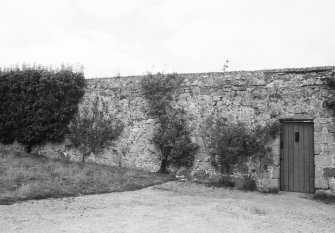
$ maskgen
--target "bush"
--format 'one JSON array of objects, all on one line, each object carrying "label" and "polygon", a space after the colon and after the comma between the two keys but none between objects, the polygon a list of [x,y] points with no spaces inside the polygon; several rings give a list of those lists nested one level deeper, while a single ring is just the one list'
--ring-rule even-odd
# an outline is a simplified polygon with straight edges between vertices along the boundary
[{"label": "bush", "polygon": [[144,95],[149,105],[148,115],[158,120],[158,124],[159,126],[154,135],[153,140],[154,143],[159,146],[162,154],[162,159],[160,171],[162,172],[166,172],[166,166],[170,164],[176,166],[184,166],[188,167],[192,165],[194,160],[194,157],[198,150],[198,145],[192,142],[189,129],[187,123],[186,112],[181,109],[174,109],[171,104],[173,97],[173,93],[175,90],[183,80],[175,74],[163,75],[159,74],[155,76],[150,74],[142,80],[141,85]]},{"label": "bush", "polygon": [[77,111],[79,101],[84,93],[85,82],[83,73],[73,72],[71,68],[67,67],[63,67],[58,70],[53,70],[41,67],[23,67],[4,71],[0,71],[0,142],[6,144],[12,143],[16,141],[25,145],[27,153],[31,151],[32,146],[48,141],[53,142],[58,142],[62,141],[67,130],[67,126]]},{"label": "bush", "polygon": [[188,167],[192,166],[194,160],[194,156],[198,149],[198,145],[192,142],[190,136],[187,126],[187,119],[185,118],[185,114],[183,110],[179,110],[173,109],[168,113],[164,116],[160,116],[160,126],[157,130],[153,138],[153,142],[159,146],[163,155],[165,162],[172,165],[177,166],[183,166]]},{"label": "bush", "polygon": [[233,174],[233,168],[237,165],[239,161],[243,161],[247,158],[255,156],[260,156],[258,157],[263,158],[272,150],[266,146],[266,144],[271,138],[275,138],[279,132],[279,123],[277,122],[263,126],[258,125],[253,130],[247,127],[242,123],[228,123],[226,118],[220,117],[215,119],[209,118],[206,125],[209,141],[209,147],[212,148],[211,156],[212,160],[212,165],[223,174]]},{"label": "bush", "polygon": [[68,136],[74,147],[78,148],[82,153],[82,161],[84,162],[86,157],[93,153],[99,153],[103,151],[103,149],[111,145],[113,141],[117,139],[123,131],[124,125],[120,120],[109,114],[108,107],[105,101],[101,101],[97,95],[90,108],[86,105],[83,107],[82,112],[77,114],[71,122],[69,126],[69,136]]},{"label": "bush", "polygon": [[255,191],[257,188],[256,182],[254,178],[250,175],[244,175],[243,177],[243,181],[242,190],[249,191]]}]

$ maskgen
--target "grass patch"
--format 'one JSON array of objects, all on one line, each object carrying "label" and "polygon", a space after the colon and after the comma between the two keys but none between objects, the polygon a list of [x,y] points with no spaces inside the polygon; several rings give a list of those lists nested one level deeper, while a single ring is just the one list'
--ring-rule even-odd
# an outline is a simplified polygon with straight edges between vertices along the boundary
[{"label": "grass patch", "polygon": [[90,163],[71,162],[66,160],[54,159],[18,152],[0,151],[0,204],[11,204],[18,201],[35,199],[54,198],[92,194],[126,191],[135,190],[154,185],[163,183],[175,179],[171,176],[157,173],[151,173],[133,169],[128,169]]}]

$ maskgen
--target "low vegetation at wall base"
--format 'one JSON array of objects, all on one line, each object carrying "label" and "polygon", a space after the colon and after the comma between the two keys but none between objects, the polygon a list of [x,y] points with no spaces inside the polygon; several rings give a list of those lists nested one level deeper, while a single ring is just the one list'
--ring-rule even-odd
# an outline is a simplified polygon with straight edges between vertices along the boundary
[{"label": "low vegetation at wall base", "polygon": [[266,145],[270,140],[275,138],[279,134],[280,126],[279,122],[270,123],[264,126],[257,125],[253,130],[241,122],[237,123],[229,123],[226,118],[222,117],[216,118],[208,118],[206,126],[206,131],[208,140],[209,148],[213,148],[211,152],[212,164],[221,174],[232,174],[238,163],[242,168],[245,161],[253,157],[265,158],[272,150]]}]

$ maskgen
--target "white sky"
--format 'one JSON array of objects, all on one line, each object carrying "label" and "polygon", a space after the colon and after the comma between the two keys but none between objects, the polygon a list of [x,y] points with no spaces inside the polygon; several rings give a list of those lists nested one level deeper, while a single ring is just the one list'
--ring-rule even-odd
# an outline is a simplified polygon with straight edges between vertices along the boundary
[{"label": "white sky", "polygon": [[24,63],[33,63],[56,66],[62,63],[71,64],[83,64],[86,78],[112,76],[118,73],[122,75],[134,75],[148,72],[220,72],[225,62],[229,58],[229,70],[240,70],[335,65],[335,0],[207,0],[201,1],[191,0],[41,0],[0,0],[0,67]]}]

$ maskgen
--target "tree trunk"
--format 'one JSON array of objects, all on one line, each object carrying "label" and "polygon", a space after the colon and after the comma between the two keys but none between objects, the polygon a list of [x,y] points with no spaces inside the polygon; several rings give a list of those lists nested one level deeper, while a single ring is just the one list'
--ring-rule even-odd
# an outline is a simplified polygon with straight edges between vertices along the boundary
[{"label": "tree trunk", "polygon": [[161,162],[161,164],[159,172],[162,173],[167,173],[166,167],[167,165],[167,161],[164,157]]},{"label": "tree trunk", "polygon": [[27,153],[31,153],[32,149],[32,145],[26,145],[25,148],[25,152]]},{"label": "tree trunk", "polygon": [[165,149],[161,147],[160,147],[162,155],[162,159],[160,168],[159,172],[162,173],[167,173],[166,166],[167,168],[167,162],[166,149]]}]

